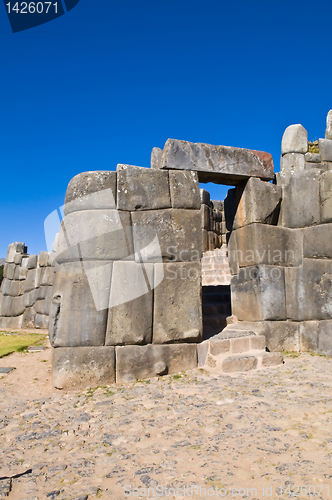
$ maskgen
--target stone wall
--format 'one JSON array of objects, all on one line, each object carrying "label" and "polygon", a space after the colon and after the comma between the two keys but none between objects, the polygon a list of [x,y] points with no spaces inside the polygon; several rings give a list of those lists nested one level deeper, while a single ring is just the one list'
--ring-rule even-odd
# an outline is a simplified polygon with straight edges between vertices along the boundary
[{"label": "stone wall", "polygon": [[54,271],[51,266],[49,255],[47,252],[41,252],[40,255],[28,255],[26,244],[17,242],[9,245],[4,270],[4,278],[1,285],[0,302],[0,327],[5,328],[48,328],[48,323],[50,307],[52,299],[52,288]]},{"label": "stone wall", "polygon": [[[235,189],[228,197],[232,202],[229,211],[233,229],[229,240],[229,253],[232,271],[232,312],[241,321],[254,322],[257,330],[265,335],[269,350],[309,351],[332,356],[332,202],[332,132],[327,128],[326,139],[319,139],[319,155],[308,152],[307,131],[300,125],[292,125],[285,130],[282,143],[281,171],[276,176],[276,185],[252,179]],[[234,198],[240,200],[234,215]]]},{"label": "stone wall", "polygon": [[[116,172],[89,172],[78,175],[68,185],[64,209],[65,214],[52,258],[55,274],[49,331],[53,352],[53,380],[57,387],[85,385],[92,380],[105,383],[136,380],[197,366],[196,343],[202,340],[201,265],[202,247],[200,221],[201,204],[198,177],[195,172],[169,172],[119,164]],[[105,356],[109,360],[106,368],[102,363]]]}]

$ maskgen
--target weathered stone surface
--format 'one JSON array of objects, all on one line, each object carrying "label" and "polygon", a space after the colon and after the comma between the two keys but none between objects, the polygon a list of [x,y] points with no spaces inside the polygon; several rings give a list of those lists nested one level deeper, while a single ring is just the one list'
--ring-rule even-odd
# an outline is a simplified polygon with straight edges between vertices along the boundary
[{"label": "weathered stone surface", "polygon": [[28,270],[27,268],[22,268],[22,267],[18,265],[15,267],[15,271],[14,278],[15,280],[19,280],[21,281],[25,280],[27,276]]},{"label": "weathered stone surface", "polygon": [[305,154],[304,157],[305,162],[314,163],[320,163],[321,161],[321,157],[319,154],[315,153],[309,153],[309,152]]},{"label": "weathered stone surface", "polygon": [[34,324],[35,328],[46,329],[48,329],[49,325],[49,316],[47,315],[40,314],[36,314],[35,321],[34,319]]},{"label": "weathered stone surface", "polygon": [[17,252],[16,251],[14,258],[14,263],[18,265],[20,265],[22,261],[23,256],[22,255],[21,253]]},{"label": "weathered stone surface", "polygon": [[24,306],[26,307],[30,307],[38,300],[40,291],[40,288],[36,289],[34,289],[28,292],[23,294]]},{"label": "weathered stone surface", "polygon": [[281,157],[280,164],[280,172],[276,174],[277,178],[277,185],[283,186],[288,184],[294,172],[303,171],[305,170],[305,155],[298,153],[288,153]]},{"label": "weathered stone surface", "polygon": [[285,274],[287,313],[287,318],[297,321],[322,320],[332,318],[332,260],[304,259],[303,266],[296,268],[285,268]]},{"label": "weathered stone surface", "polygon": [[183,344],[161,345],[150,344],[145,346],[130,346],[116,347],[116,377],[117,383],[126,383],[138,380],[150,378],[160,375],[161,367],[163,367],[163,374],[171,374],[187,370],[191,370],[197,367],[197,355],[196,344]]},{"label": "weathered stone surface", "polygon": [[30,255],[28,258],[27,266],[28,270],[34,269],[37,268],[38,262],[38,255]]},{"label": "weathered stone surface", "polygon": [[283,357],[282,353],[276,352],[267,352],[262,354],[262,367],[276,366],[282,364],[283,362]]},{"label": "weathered stone surface", "polygon": [[319,322],[318,331],[318,353],[322,355],[330,356],[331,358],[332,354],[332,321],[321,321]]},{"label": "weathered stone surface", "polygon": [[204,229],[202,229],[202,252],[205,252],[209,250],[209,242],[208,231]]},{"label": "weathered stone surface", "polygon": [[20,281],[15,281],[9,280],[5,278],[2,283],[1,288],[2,293],[3,295],[18,296],[23,295],[24,287],[24,283]]},{"label": "weathered stone surface", "polygon": [[300,352],[300,323],[288,321],[265,321],[263,324],[263,332],[266,339],[266,345],[269,351],[273,351],[277,352],[282,351],[291,351]]},{"label": "weathered stone surface", "polygon": [[204,204],[201,204],[200,210],[201,216],[201,227],[207,231],[211,230],[210,229],[210,215],[211,209],[208,205]]},{"label": "weathered stone surface", "polygon": [[120,210],[126,210],[130,211],[139,210],[148,210],[155,209],[170,208],[171,204],[168,172],[164,172],[159,169],[155,170],[139,167],[127,165],[117,165],[117,190],[118,194],[117,201],[117,208]]},{"label": "weathered stone surface", "polygon": [[70,181],[67,189],[64,208],[64,214],[66,215],[75,211],[99,209],[112,209],[116,208],[116,172],[112,171],[92,171],[79,174]]},{"label": "weathered stone surface", "polygon": [[319,325],[320,321],[305,321],[298,323],[300,334],[300,340],[301,352],[318,352],[318,343]]},{"label": "weathered stone surface", "polygon": [[58,251],[55,262],[59,264],[66,262],[84,260],[108,260],[128,258],[133,253],[132,236],[130,220],[130,214],[126,212],[120,212],[116,210],[87,210],[68,214],[63,221],[61,225],[59,237]]},{"label": "weathered stone surface", "polygon": [[0,317],[0,328],[5,328],[18,329],[22,328],[23,314],[21,316],[13,317]]},{"label": "weathered stone surface", "polygon": [[196,172],[190,171],[170,171],[169,174],[170,191],[172,208],[193,209],[199,210],[201,205],[200,196],[200,190],[198,176]]},{"label": "weathered stone surface", "polygon": [[82,347],[72,348],[60,348],[52,349],[53,383],[54,387],[66,390],[100,386],[109,385],[115,382],[115,352],[114,347]]},{"label": "weathered stone surface", "polygon": [[[92,267],[92,274],[89,280],[85,273],[68,273],[59,271],[56,273],[53,288],[53,296],[50,317],[49,333],[51,345],[55,347],[98,346],[104,345],[105,341],[107,318],[107,309],[97,310],[95,301],[100,300],[107,306],[109,300],[111,273],[111,264],[100,267],[95,267],[95,274]],[[97,271],[100,270],[106,278],[104,283],[99,281],[100,276]],[[92,282],[95,276],[96,283]]]},{"label": "weathered stone surface", "polygon": [[294,124],[287,127],[284,133],[282,140],[282,155],[289,153],[306,153],[308,150],[308,142],[307,131],[302,125],[298,124]]},{"label": "weathered stone surface", "polygon": [[327,115],[326,123],[325,138],[331,140],[332,138],[332,110],[330,110]]},{"label": "weathered stone surface", "polygon": [[33,307],[29,307],[27,308],[26,308],[23,314],[22,324],[22,328],[34,328],[35,324],[34,323],[36,315],[36,313]]},{"label": "weathered stone surface", "polygon": [[249,337],[240,337],[238,338],[234,338],[230,339],[231,348],[231,352],[234,353],[243,353],[247,351],[249,351],[250,348]]},{"label": "weathered stone surface", "polygon": [[332,160],[332,140],[326,139],[319,139],[319,153],[323,161],[327,161],[331,162]]},{"label": "weathered stone surface", "polygon": [[308,170],[294,172],[288,184],[283,187],[283,197],[281,206],[280,225],[291,228],[297,228],[310,226],[319,223],[320,219],[320,206],[319,183],[319,172],[315,169],[306,169]]},{"label": "weathered stone surface", "polygon": [[27,250],[27,248],[24,243],[20,242],[14,242],[8,246],[6,261],[8,263],[14,263],[15,261],[15,256],[17,252],[20,253],[25,254]]},{"label": "weathered stone surface", "polygon": [[33,307],[37,314],[45,314],[45,300],[37,300],[34,305]]},{"label": "weathered stone surface", "polygon": [[232,240],[228,250],[228,256],[231,263],[236,262],[239,267],[246,267],[261,264],[283,266],[298,266],[302,264],[303,258],[303,229],[293,230],[278,226],[272,226],[254,223],[248,226],[243,227],[232,232],[230,239]]},{"label": "weathered stone surface", "polygon": [[172,342],[200,342],[202,337],[201,272],[201,263],[189,263],[163,264],[155,264],[155,283],[161,283],[154,289],[154,309],[153,332],[153,344],[164,344]]},{"label": "weathered stone surface", "polygon": [[229,357],[224,360],[222,364],[222,370],[227,373],[236,372],[244,372],[248,371],[253,370],[257,367],[258,359],[254,356],[232,356],[234,357]]},{"label": "weathered stone surface", "polygon": [[8,280],[12,280],[14,279],[17,266],[13,263],[6,263],[4,267],[4,277],[10,279]]},{"label": "weathered stone surface", "polygon": [[198,172],[200,182],[212,182],[232,185],[250,177],[257,177],[268,180],[273,179],[274,174],[273,167],[273,163],[268,164],[250,150],[223,146],[217,146],[199,143],[194,143],[172,139],[168,139],[165,145],[160,162],[159,167],[163,169],[190,170]]},{"label": "weathered stone surface", "polygon": [[303,231],[303,249],[305,258],[332,259],[332,222],[327,224],[323,224],[306,228]]},{"label": "weathered stone surface", "polygon": [[25,293],[37,288],[40,286],[41,274],[41,269],[39,268],[37,269],[32,269],[28,270],[27,277],[25,281],[24,282],[24,291]]},{"label": "weathered stone surface", "polygon": [[229,190],[225,202],[225,208],[226,226],[228,230],[236,229],[254,223],[259,223],[276,225],[278,221],[282,191],[280,186],[265,182],[255,178],[251,178],[245,185],[238,186],[233,190]]},{"label": "weathered stone surface", "polygon": [[121,345],[142,344],[151,343],[152,337],[153,301],[153,294],[154,268],[153,264],[141,264],[134,262],[126,262],[118,261],[113,263],[113,268],[110,301],[110,308],[108,314],[108,318],[106,338],[106,345]]},{"label": "weathered stone surface", "polygon": [[46,267],[48,268],[42,269],[41,274],[41,285],[46,285],[50,286],[53,284],[54,276],[54,270],[50,267]]},{"label": "weathered stone surface", "polygon": [[212,356],[217,356],[221,354],[223,354],[230,351],[231,350],[231,346],[230,339],[214,339],[212,338],[210,342],[210,352]]},{"label": "weathered stone surface", "polygon": [[23,315],[25,309],[23,296],[18,296],[20,297],[12,297],[10,315],[8,315],[14,317]]},{"label": "weathered stone surface", "polygon": [[322,174],[320,178],[320,190],[321,212],[321,222],[324,223],[328,222],[332,222],[332,171],[329,171]]},{"label": "weathered stone surface", "polygon": [[41,251],[39,255],[39,266],[42,267],[46,267],[51,265],[50,260],[50,255],[48,252],[44,251]]},{"label": "weathered stone surface", "polygon": [[161,158],[162,152],[162,151],[159,147],[155,147],[152,149],[151,156],[151,167],[152,169],[156,169],[159,168],[159,163]]},{"label": "weathered stone surface", "polygon": [[231,284],[232,312],[239,320],[255,321],[268,320],[282,320],[286,318],[285,287],[285,269],[276,266],[259,265],[240,269],[239,274],[232,277]]},{"label": "weathered stone surface", "polygon": [[210,205],[210,193],[206,190],[202,188],[200,190],[200,199],[202,204]]},{"label": "weathered stone surface", "polygon": [[164,210],[142,211],[132,212],[133,235],[134,241],[135,257],[136,261],[152,262],[171,261],[189,261],[193,260],[200,261],[202,249],[200,222],[200,210],[190,210],[166,209]]},{"label": "weathered stone surface", "polygon": [[250,349],[255,350],[265,350],[266,348],[266,339],[264,335],[252,335],[254,336],[250,336],[249,341],[250,339]]},{"label": "weathered stone surface", "polygon": [[10,295],[4,296],[2,293],[1,296],[1,316],[6,317],[10,317],[12,314],[12,305],[13,297],[9,296]]}]

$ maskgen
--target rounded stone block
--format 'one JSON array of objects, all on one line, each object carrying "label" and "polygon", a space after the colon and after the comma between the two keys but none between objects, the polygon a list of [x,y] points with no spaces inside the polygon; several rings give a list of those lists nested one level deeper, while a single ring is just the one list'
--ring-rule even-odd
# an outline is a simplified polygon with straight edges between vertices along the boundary
[{"label": "rounded stone block", "polygon": [[289,153],[301,153],[305,154],[308,150],[308,141],[307,132],[305,128],[300,124],[294,124],[287,127],[284,133],[282,140],[282,155]]},{"label": "rounded stone block", "polygon": [[108,171],[92,171],[79,174],[70,181],[68,186],[65,199],[64,212],[65,215],[76,211],[98,209],[112,209],[116,208],[116,172]]}]

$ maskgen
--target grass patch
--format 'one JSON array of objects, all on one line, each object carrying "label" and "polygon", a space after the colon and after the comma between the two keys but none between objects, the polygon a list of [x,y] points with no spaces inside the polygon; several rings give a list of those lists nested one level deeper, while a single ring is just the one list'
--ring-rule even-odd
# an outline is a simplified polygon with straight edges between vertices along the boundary
[{"label": "grass patch", "polygon": [[285,356],[293,358],[297,358],[302,354],[294,351],[282,351],[282,354]]},{"label": "grass patch", "polygon": [[0,358],[8,355],[14,352],[19,352],[24,351],[28,347],[34,345],[44,345],[46,335],[40,334],[6,334],[0,333]]}]

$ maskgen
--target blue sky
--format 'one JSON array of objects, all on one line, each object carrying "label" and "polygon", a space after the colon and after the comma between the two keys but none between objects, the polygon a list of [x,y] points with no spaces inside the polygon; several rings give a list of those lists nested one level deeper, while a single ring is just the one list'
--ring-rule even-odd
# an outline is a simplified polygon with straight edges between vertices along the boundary
[{"label": "blue sky", "polygon": [[[5,257],[8,244],[14,241],[25,241],[31,254],[46,249],[44,235],[44,218],[63,203],[67,184],[74,175],[87,170],[114,170],[119,162],[149,167],[151,148],[156,146],[162,147],[168,138],[264,150],[273,154],[276,172],[279,170],[280,146],[283,131],[289,124],[302,123],[308,131],[309,139],[324,137],[326,114],[332,106],[332,32],[331,27],[332,5],[331,1],[283,0],[274,1],[172,0],[93,0],[80,0],[79,4],[67,14],[43,26],[12,34],[4,5],[0,10],[1,78],[0,110],[1,178],[0,210],[1,222],[0,257]],[[212,198],[223,197],[225,189],[215,188]]]}]

